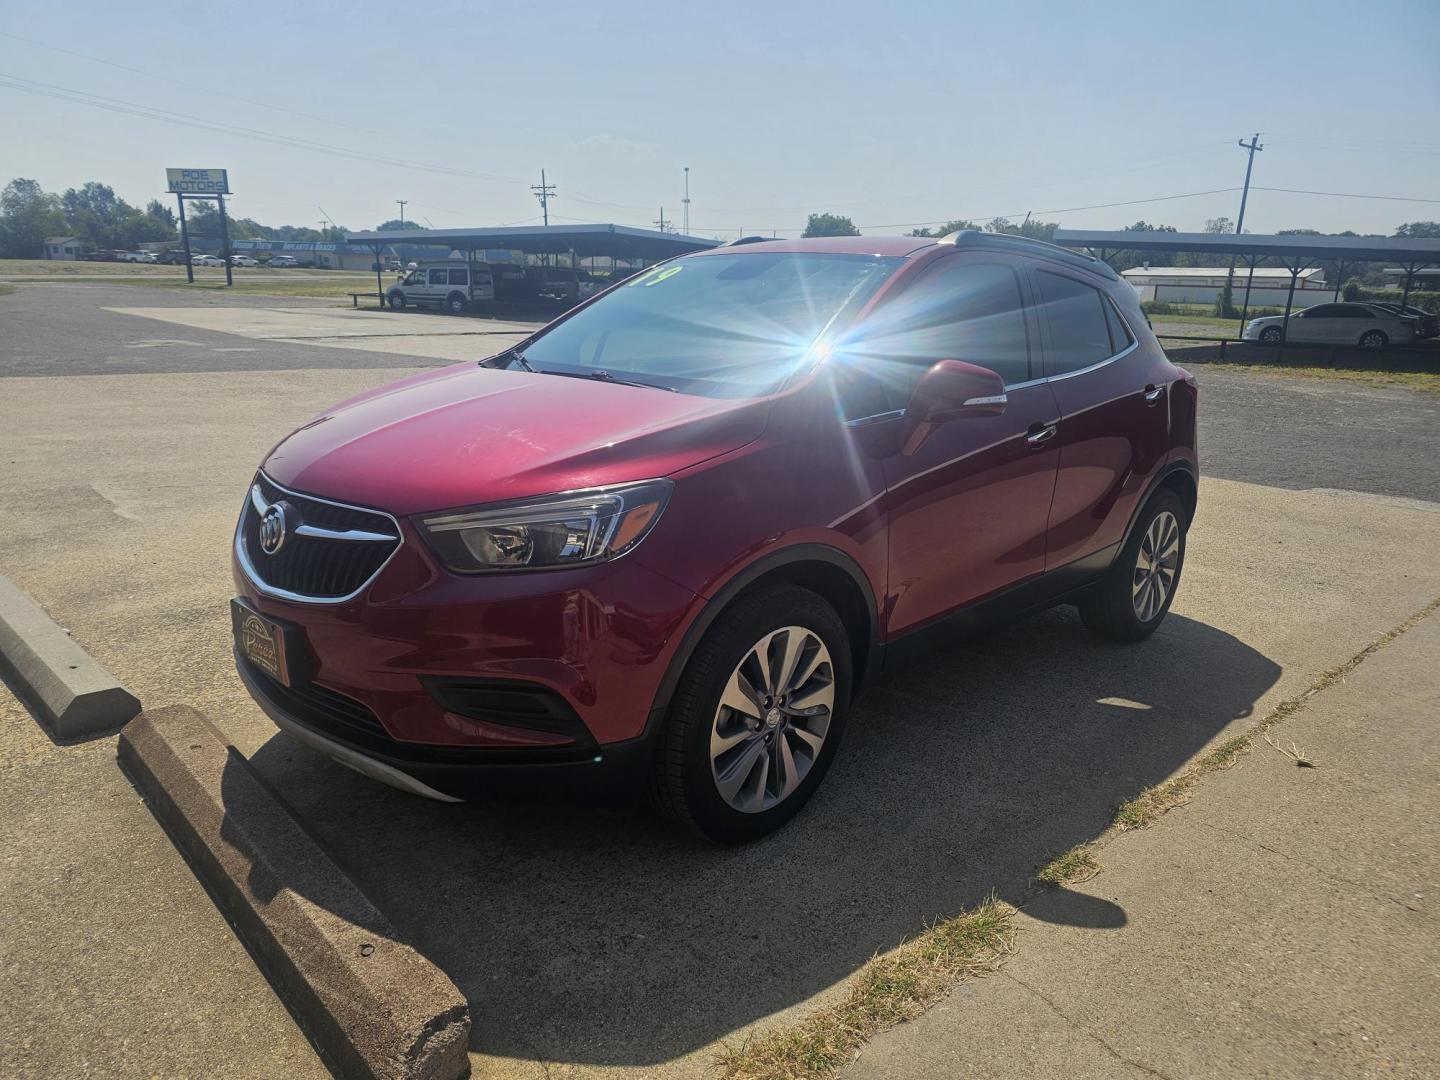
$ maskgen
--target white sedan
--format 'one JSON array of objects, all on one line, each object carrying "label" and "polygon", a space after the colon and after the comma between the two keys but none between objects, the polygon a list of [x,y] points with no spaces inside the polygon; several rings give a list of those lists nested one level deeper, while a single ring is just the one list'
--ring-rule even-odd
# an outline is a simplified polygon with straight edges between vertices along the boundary
[{"label": "white sedan", "polygon": [[207,254],[194,257],[193,264],[197,266],[224,266],[223,260],[216,256]]},{"label": "white sedan", "polygon": [[1347,344],[1372,349],[1381,348],[1388,344],[1408,344],[1414,339],[1417,320],[1362,303],[1332,303],[1318,305],[1291,314],[1287,332],[1283,315],[1252,319],[1242,332],[1242,339],[1277,346],[1283,340],[1295,343]]}]

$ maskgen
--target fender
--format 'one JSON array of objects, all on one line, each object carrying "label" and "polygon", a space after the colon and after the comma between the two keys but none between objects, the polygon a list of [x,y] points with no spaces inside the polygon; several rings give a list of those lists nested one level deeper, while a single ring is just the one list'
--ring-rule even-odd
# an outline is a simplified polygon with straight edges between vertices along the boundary
[{"label": "fender", "polygon": [[656,692],[642,738],[650,738],[658,728],[689,659],[710,627],[738,594],[765,575],[785,566],[803,562],[823,562],[843,570],[861,590],[868,619],[869,659],[865,671],[854,672],[854,690],[856,694],[876,670],[879,651],[878,617],[874,593],[866,574],[853,558],[840,550],[823,544],[810,543],[791,546],[763,554],[734,574],[716,594],[706,602],[684,633]]},{"label": "fender", "polygon": [[1186,473],[1196,486],[1198,499],[1198,477],[1196,467],[1186,459],[1172,461],[1159,469],[1148,485],[1142,498],[1138,500],[1119,545],[1115,549],[1117,555],[1130,540],[1137,523],[1147,504],[1166,479],[1178,473]]}]

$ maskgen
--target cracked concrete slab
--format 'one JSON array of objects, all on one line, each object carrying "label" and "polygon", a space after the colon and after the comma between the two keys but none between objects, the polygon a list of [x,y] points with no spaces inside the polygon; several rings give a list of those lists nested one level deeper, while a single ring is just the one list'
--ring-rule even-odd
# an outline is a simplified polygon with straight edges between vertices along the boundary
[{"label": "cracked concrete slab", "polygon": [[[1043,896],[1021,913],[1017,951],[999,975],[964,986],[918,1020],[876,1038],[846,1073],[848,1080],[875,1077],[1108,1077],[1118,1075],[1261,1077],[1374,1076],[1423,1078],[1440,1074],[1440,1031],[1433,1011],[1440,996],[1440,821],[1433,810],[1440,779],[1440,668],[1440,614],[1434,614],[1379,652],[1272,732],[1275,743],[1300,746],[1319,768],[1303,768],[1262,741],[1230,771],[1203,780],[1189,801],[1149,829],[1111,839],[1099,854],[1106,869],[1091,883]],[[1124,910],[1124,925],[1107,929],[1081,929],[1063,921],[1067,894],[1102,898]]]}]

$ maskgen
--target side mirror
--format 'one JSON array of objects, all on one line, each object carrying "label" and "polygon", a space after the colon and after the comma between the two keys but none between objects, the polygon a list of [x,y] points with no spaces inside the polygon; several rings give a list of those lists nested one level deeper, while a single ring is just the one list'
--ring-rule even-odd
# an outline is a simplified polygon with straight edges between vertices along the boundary
[{"label": "side mirror", "polygon": [[927,370],[916,384],[906,409],[902,453],[908,455],[916,452],[936,426],[958,419],[999,415],[1004,411],[1007,401],[1004,382],[1000,375],[992,370],[959,360],[942,359]]}]

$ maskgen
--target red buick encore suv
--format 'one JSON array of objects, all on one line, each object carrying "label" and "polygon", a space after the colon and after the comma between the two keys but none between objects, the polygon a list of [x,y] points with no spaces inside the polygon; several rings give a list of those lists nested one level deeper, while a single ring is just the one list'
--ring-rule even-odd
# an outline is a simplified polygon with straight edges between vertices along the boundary
[{"label": "red buick encore suv", "polygon": [[1066,601],[1093,631],[1126,642],[1146,638],[1166,615],[1178,583],[1197,494],[1196,381],[1164,356],[1132,290],[1104,263],[1046,243],[967,231],[941,239],[864,237],[738,243],[670,260],[610,288],[499,355],[415,375],[354,397],[307,422],[268,453],[246,494],[235,537],[233,622],[239,673],[258,704],[289,734],[373,778],[439,800],[619,787],[649,793],[663,810],[719,842],[752,839],[781,825],[808,801],[835,757],[855,695],[878,674],[952,634]]}]

